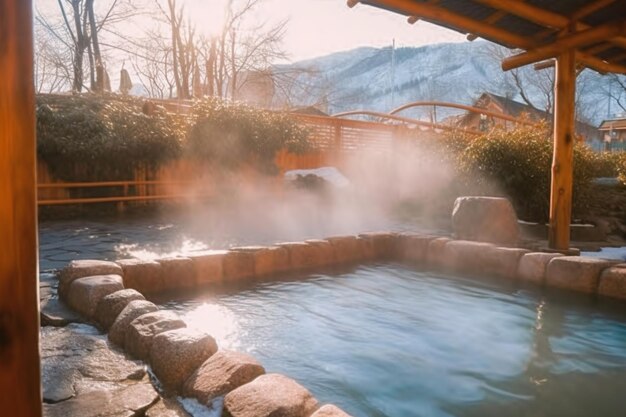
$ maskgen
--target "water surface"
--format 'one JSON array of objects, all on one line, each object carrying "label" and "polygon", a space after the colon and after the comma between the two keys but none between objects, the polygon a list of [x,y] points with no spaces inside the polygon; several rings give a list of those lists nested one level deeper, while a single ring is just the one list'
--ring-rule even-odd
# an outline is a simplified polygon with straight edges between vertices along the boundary
[{"label": "water surface", "polygon": [[398,265],[372,265],[341,274],[315,275],[304,281],[266,283],[235,292],[202,295],[190,300],[165,303],[167,307],[178,309],[192,325],[202,328],[214,335],[222,347],[249,352],[260,360],[269,372],[280,372],[294,378],[311,390],[320,401],[335,403],[354,416],[424,417],[465,416],[526,416],[531,417],[624,416],[626,412],[626,315],[622,307],[584,297],[556,298],[531,289],[520,289],[499,281],[465,279],[411,271]]}]

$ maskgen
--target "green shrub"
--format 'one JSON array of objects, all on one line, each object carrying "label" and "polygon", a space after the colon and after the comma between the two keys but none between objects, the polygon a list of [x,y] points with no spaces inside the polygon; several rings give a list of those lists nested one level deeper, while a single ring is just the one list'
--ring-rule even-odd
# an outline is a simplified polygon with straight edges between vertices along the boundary
[{"label": "green shrub", "polygon": [[229,103],[219,99],[206,99],[194,104],[192,123],[189,136],[188,150],[192,156],[214,163],[225,168],[235,168],[248,162],[265,172],[272,173],[276,170],[274,159],[277,152],[282,149],[299,154],[308,148],[307,130],[300,126],[287,114],[257,109],[241,103]]},{"label": "green shrub", "polygon": [[616,155],[618,155],[616,164],[618,177],[619,181],[624,185],[626,185],[626,152],[621,152]]},{"label": "green shrub", "polygon": [[37,97],[37,147],[38,157],[47,164],[53,176],[66,181],[87,181],[131,179],[134,171],[138,166],[153,167],[179,156],[182,148],[182,129],[180,121],[174,120],[174,116],[162,111],[157,111],[148,116],[141,111],[143,100],[125,97],[84,95],[74,96],[59,96],[43,95]]},{"label": "green shrub", "polygon": [[[547,221],[549,217],[549,208],[552,154],[553,154],[551,135],[545,126],[535,127],[522,126],[512,131],[497,129],[469,141],[467,147],[458,154],[458,165],[460,178],[473,193],[500,193],[510,198],[520,218],[533,221]],[[591,182],[595,174],[595,156],[590,149],[582,145],[576,145],[574,149],[574,177],[573,210],[575,214],[584,213],[588,206]]]}]

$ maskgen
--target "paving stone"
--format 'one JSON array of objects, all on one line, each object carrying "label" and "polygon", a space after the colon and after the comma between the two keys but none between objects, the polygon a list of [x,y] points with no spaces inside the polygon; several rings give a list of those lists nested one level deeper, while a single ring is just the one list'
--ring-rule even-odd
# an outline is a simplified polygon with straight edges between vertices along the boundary
[{"label": "paving stone", "polygon": [[224,400],[224,408],[228,417],[271,417],[275,416],[288,417],[308,417],[316,410],[318,403],[309,391],[293,380],[285,376],[277,374],[268,374],[260,376],[251,382],[242,386],[227,394]]},{"label": "paving stone", "polygon": [[94,317],[99,324],[106,330],[108,330],[123,309],[132,301],[137,300],[145,300],[144,295],[133,289],[124,289],[110,294],[102,298],[98,304],[95,312]]},{"label": "paving stone", "polygon": [[96,275],[77,279],[72,282],[68,291],[67,296],[68,305],[78,312],[89,318],[93,317],[97,306],[101,299],[112,293],[123,289],[123,281],[121,276],[117,275]]},{"label": "paving stone", "polygon": [[156,261],[161,264],[163,277],[163,291],[189,288],[193,288],[197,286],[196,279],[196,275],[193,262],[189,257],[169,257],[167,258],[161,258]]},{"label": "paving stone", "polygon": [[579,256],[565,256],[552,259],[548,265],[546,275],[546,285],[549,287],[558,288],[587,293],[596,293],[598,286],[601,271],[615,263],[601,259]]},{"label": "paving stone", "polygon": [[311,417],[351,417],[351,416],[336,406],[335,405],[327,404],[318,409]]},{"label": "paving stone", "polygon": [[243,353],[225,350],[219,350],[203,363],[186,381],[183,390],[184,395],[188,397],[194,397],[204,404],[208,403],[214,399],[220,397],[237,388],[252,381],[259,376],[265,373],[263,366],[255,359],[251,356]]},{"label": "paving stone", "polygon": [[78,314],[68,307],[61,301],[57,298],[48,298],[48,299],[40,303],[40,316],[41,326],[54,326],[61,327],[71,323],[79,323],[83,321],[79,314]]},{"label": "paving stone", "polygon": [[94,327],[83,324],[70,324],[62,328],[46,326],[41,328],[41,352],[43,397],[46,402],[59,402],[75,396],[80,381],[85,381],[89,384],[135,382],[142,379],[146,375],[145,366],[140,362],[131,360],[121,351],[115,348],[107,342],[105,335],[101,334]]},{"label": "paving stone", "polygon": [[200,286],[205,285],[223,284],[223,260],[228,251],[224,250],[214,250],[212,251],[206,251],[192,254],[188,256],[192,260],[196,277],[196,281]]},{"label": "paving stone", "polygon": [[164,332],[153,337],[149,355],[153,371],[156,376],[166,389],[178,390],[191,374],[211,356],[217,351],[217,344],[211,335],[192,329],[182,328]]},{"label": "paving stone", "polygon": [[118,345],[123,347],[125,342],[126,334],[131,322],[136,318],[142,315],[158,311],[158,307],[154,303],[144,300],[134,300],[129,303],[122,311],[111,326],[108,333],[109,340]]},{"label": "paving stone", "polygon": [[626,264],[619,264],[606,269],[601,274],[598,290],[598,294],[605,296],[626,300]]},{"label": "paving stone", "polygon": [[96,260],[72,260],[66,267],[62,269],[59,275],[59,286],[58,290],[59,296],[63,299],[66,295],[67,290],[69,290],[70,284],[76,279],[90,276],[116,274],[117,275],[123,275],[123,272],[119,265],[113,262]]},{"label": "paving stone", "polygon": [[134,319],[129,325],[125,335],[124,347],[128,353],[137,358],[147,360],[149,356],[150,349],[155,336],[166,331],[186,327],[186,324],[172,311],[163,310],[145,314]]},{"label": "paving stone", "polygon": [[548,263],[554,258],[563,256],[562,254],[556,253],[551,253],[538,252],[534,253],[530,253],[523,255],[519,262],[517,273],[517,278],[522,281],[529,282],[540,285],[544,285],[545,283],[546,271]]},{"label": "paving stone", "polygon": [[126,417],[131,417],[140,415],[159,399],[159,395],[155,390],[150,383],[137,383],[124,386],[111,390],[107,389],[92,391],[56,404],[43,404],[43,415],[46,417],[101,417],[105,416]]},{"label": "paving stone", "polygon": [[176,400],[167,398],[161,398],[159,401],[148,409],[145,414],[146,417],[192,417]]},{"label": "paving stone", "polygon": [[131,259],[125,259],[116,261],[123,270],[124,282],[124,287],[134,289],[143,294],[157,293],[162,291],[163,287],[163,271],[161,265],[157,262],[149,260]]}]

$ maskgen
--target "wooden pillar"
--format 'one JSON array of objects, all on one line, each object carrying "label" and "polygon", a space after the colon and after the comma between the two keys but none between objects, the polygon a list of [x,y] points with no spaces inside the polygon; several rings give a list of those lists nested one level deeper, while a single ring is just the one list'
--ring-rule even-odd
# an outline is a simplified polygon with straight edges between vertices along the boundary
[{"label": "wooden pillar", "polygon": [[0,0],[0,411],[4,415],[31,417],[41,416],[42,401],[40,379],[37,238],[36,200],[35,114],[33,75],[32,20],[32,4],[30,0]]},{"label": "wooden pillar", "polygon": [[573,156],[575,116],[575,86],[576,82],[575,63],[575,54],[573,50],[568,50],[558,56],[556,64],[554,127],[554,148],[552,170],[550,205],[549,245],[551,249],[562,251],[569,249],[571,214],[572,204],[573,176]]}]

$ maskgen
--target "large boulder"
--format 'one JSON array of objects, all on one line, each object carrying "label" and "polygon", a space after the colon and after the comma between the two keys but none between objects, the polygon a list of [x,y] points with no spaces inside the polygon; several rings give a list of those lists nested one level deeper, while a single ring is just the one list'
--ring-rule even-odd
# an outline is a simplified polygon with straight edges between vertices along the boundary
[{"label": "large boulder", "polygon": [[95,260],[73,260],[59,273],[59,282],[58,293],[61,298],[64,298],[71,283],[76,279],[90,276],[116,274],[117,275],[123,275],[122,268],[114,262]]},{"label": "large boulder", "polygon": [[223,396],[237,388],[252,381],[259,376],[264,374],[265,371],[261,364],[249,355],[238,352],[224,350],[220,350],[206,360],[186,381],[183,390],[184,395],[198,399],[201,403],[206,404],[216,398]]},{"label": "large boulder", "polygon": [[545,281],[546,271],[548,263],[554,258],[563,256],[562,254],[556,253],[547,253],[540,252],[536,253],[529,253],[522,256],[519,262],[517,273],[517,278],[522,281],[529,282],[540,285],[544,285]]},{"label": "large boulder", "polygon": [[351,417],[351,416],[336,406],[331,404],[327,404],[318,409],[311,417]]},{"label": "large boulder", "polygon": [[598,290],[598,294],[605,296],[626,300],[626,264],[619,264],[604,270],[601,275]]},{"label": "large boulder", "polygon": [[122,268],[124,275],[124,283],[126,288],[131,288],[136,290],[143,294],[157,293],[163,290],[163,270],[161,264],[157,262],[149,260],[131,259],[117,260],[117,264]]},{"label": "large boulder", "polygon": [[598,287],[600,274],[602,270],[612,265],[615,262],[594,258],[578,256],[564,256],[552,259],[548,265],[546,273],[546,286],[551,287],[558,288],[587,293],[595,293]]},{"label": "large boulder", "polygon": [[313,397],[309,391],[293,380],[280,374],[265,374],[227,394],[224,400],[224,407],[225,415],[231,417],[308,417],[315,411],[318,406],[317,400]]},{"label": "large boulder", "polygon": [[155,374],[166,389],[178,390],[191,374],[203,363],[217,351],[217,345],[214,339],[209,335],[194,329],[181,328],[174,330],[167,331],[154,336],[150,350],[150,363]]},{"label": "large boulder", "polygon": [[510,201],[504,198],[488,197],[458,197],[455,202],[452,215],[452,225],[456,239],[470,240],[502,244],[516,244],[519,238],[518,220],[514,209]]},{"label": "large boulder", "polygon": [[123,347],[124,345],[126,333],[132,321],[136,318],[142,315],[158,311],[158,307],[154,303],[144,300],[134,300],[129,303],[121,312],[110,327],[108,336],[111,341],[116,344]]},{"label": "large boulder", "polygon": [[178,329],[186,327],[186,324],[172,311],[163,310],[145,314],[134,319],[129,325],[125,335],[125,340],[124,344],[126,351],[135,357],[143,360],[148,359],[152,343],[155,336],[166,331]]},{"label": "large boulder", "polygon": [[99,324],[106,330],[108,330],[122,311],[131,301],[138,300],[145,300],[144,295],[133,289],[123,289],[107,295],[101,299],[96,308],[94,317]]},{"label": "large boulder", "polygon": [[90,318],[94,315],[96,308],[101,299],[108,295],[124,288],[122,277],[118,275],[98,275],[75,279],[70,286],[66,297],[69,305],[78,312]]}]

